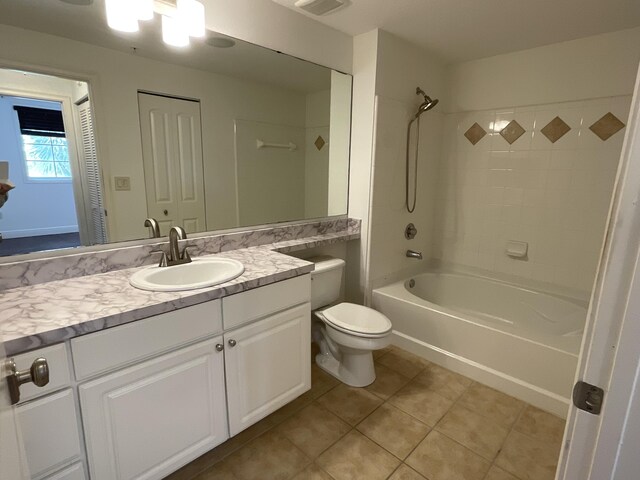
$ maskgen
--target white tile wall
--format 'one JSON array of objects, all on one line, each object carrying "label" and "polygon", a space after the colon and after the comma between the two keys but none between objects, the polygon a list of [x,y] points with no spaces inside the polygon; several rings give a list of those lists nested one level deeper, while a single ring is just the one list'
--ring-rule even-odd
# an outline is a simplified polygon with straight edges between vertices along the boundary
[{"label": "white tile wall", "polygon": [[[603,142],[587,128],[609,110],[626,124],[631,96],[622,96],[576,102],[540,105],[531,107],[469,112],[445,115],[442,155],[438,175],[437,197],[434,216],[433,257],[440,260],[537,280],[586,291],[591,290],[604,236],[607,216],[625,129]],[[540,131],[557,114],[572,128],[569,132],[553,145]],[[529,254],[526,260],[515,260],[506,256],[505,249],[508,239],[529,242]],[[511,145],[498,134],[514,118],[527,132]],[[489,133],[474,146],[464,137],[464,132],[476,121]]]}]

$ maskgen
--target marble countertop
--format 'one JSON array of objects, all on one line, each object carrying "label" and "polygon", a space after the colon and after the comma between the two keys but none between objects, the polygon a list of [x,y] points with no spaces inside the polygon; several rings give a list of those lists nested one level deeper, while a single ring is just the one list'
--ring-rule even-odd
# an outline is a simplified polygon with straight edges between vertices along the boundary
[{"label": "marble countertop", "polygon": [[320,235],[255,247],[244,248],[211,255],[239,260],[246,267],[243,275],[229,282],[207,288],[180,292],[153,292],[136,289],[129,284],[130,275],[140,268],[118,270],[112,272],[55,281],[6,290],[1,293],[0,332],[7,355],[11,355],[57,343],[82,335],[223,297],[311,272],[314,268],[312,263],[282,253],[350,240],[359,237],[357,233],[346,231]]}]

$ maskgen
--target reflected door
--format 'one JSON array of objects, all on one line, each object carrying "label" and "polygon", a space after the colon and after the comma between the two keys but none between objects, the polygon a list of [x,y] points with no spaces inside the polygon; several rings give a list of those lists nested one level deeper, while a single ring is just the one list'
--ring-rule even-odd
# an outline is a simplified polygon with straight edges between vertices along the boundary
[{"label": "reflected door", "polygon": [[206,231],[203,168],[202,137],[199,102],[143,93],[139,93],[139,106],[148,215],[157,219],[160,225],[162,236],[167,235],[171,226],[180,225],[189,233]]}]

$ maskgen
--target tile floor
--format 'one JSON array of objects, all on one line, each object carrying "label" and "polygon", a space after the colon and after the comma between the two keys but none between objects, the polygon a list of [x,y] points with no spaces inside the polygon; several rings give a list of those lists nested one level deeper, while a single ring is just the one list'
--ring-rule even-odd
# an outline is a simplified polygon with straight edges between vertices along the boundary
[{"label": "tile floor", "polygon": [[346,480],[350,479],[385,480],[553,480],[564,429],[564,421],[512,397],[506,395],[394,347],[376,353],[377,380],[365,389],[347,387],[313,365],[311,390],[278,411],[171,475],[169,480]]}]

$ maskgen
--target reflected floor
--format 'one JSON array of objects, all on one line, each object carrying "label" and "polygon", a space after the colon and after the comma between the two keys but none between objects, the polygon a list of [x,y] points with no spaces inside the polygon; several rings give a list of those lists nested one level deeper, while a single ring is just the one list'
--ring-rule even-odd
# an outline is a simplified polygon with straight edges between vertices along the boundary
[{"label": "reflected floor", "polygon": [[59,234],[7,239],[3,239],[0,243],[0,256],[5,256],[32,253],[42,251],[76,247],[81,246],[79,232],[73,233]]},{"label": "reflected floor", "polygon": [[553,480],[564,430],[564,420],[394,347],[376,352],[377,382],[364,389],[347,387],[312,365],[312,389],[288,405],[169,476],[169,480],[250,480],[254,479],[337,480],[358,479],[377,480]]}]

